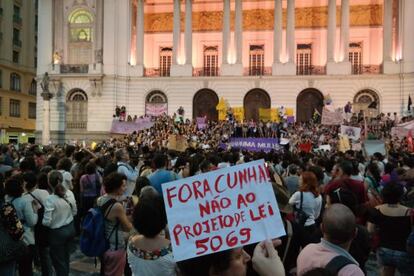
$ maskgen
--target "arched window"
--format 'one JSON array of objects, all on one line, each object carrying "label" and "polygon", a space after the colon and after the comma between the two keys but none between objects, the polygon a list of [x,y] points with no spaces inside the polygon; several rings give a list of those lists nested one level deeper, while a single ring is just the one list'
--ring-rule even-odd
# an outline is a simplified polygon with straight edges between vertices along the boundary
[{"label": "arched window", "polygon": [[355,113],[357,113],[361,111],[364,111],[365,115],[371,117],[376,116],[379,114],[380,106],[380,102],[378,94],[374,91],[369,89],[365,89],[360,91],[354,96],[353,111]]},{"label": "arched window", "polygon": [[204,46],[204,62],[203,66],[204,76],[217,76],[218,74],[218,46]]},{"label": "arched window", "polygon": [[94,22],[93,15],[88,11],[84,9],[77,9],[72,12],[69,16],[68,20],[69,26],[69,64],[88,64],[92,62],[92,47],[94,31]]},{"label": "arched window", "polygon": [[167,96],[161,91],[155,90],[157,91],[153,91],[147,95],[146,100],[145,112],[147,116],[159,116],[165,113],[166,114],[168,110],[168,103]]},{"label": "arched window", "polygon": [[66,129],[87,129],[87,118],[88,108],[87,103],[88,99],[86,93],[80,89],[76,89],[69,93],[67,100],[66,124]]},{"label": "arched window", "polygon": [[170,76],[170,71],[172,60],[172,48],[168,47],[162,47],[164,48],[160,48],[160,64],[159,62],[160,68],[160,76]]},{"label": "arched window", "polygon": [[11,73],[10,76],[10,90],[15,91],[21,91],[21,79],[19,75],[15,73]]},{"label": "arched window", "polygon": [[31,83],[29,91],[29,95],[36,96],[37,94],[37,84],[35,79],[33,79]]}]

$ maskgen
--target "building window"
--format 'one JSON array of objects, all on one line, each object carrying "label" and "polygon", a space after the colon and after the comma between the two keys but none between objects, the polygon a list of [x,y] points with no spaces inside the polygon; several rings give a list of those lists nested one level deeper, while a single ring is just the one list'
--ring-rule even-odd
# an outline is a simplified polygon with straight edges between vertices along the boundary
[{"label": "building window", "polygon": [[2,99],[0,96],[0,117],[2,114]]},{"label": "building window", "polygon": [[216,46],[204,46],[204,51],[203,56],[204,54],[203,65],[203,75],[206,76],[217,76],[218,74],[218,47]]},{"label": "building window", "polygon": [[2,70],[0,70],[0,88],[2,88]]},{"label": "building window", "polygon": [[17,45],[20,39],[20,30],[16,28],[13,28],[13,44],[17,46],[20,46],[18,45]]},{"label": "building window", "polygon": [[88,101],[87,96],[85,92],[81,90],[75,90],[70,93],[67,102],[67,106],[68,108],[66,114],[66,128],[71,129],[87,129],[87,115]]},{"label": "building window", "polygon": [[160,59],[159,66],[160,76],[164,77],[165,76],[170,76],[170,71],[172,60],[172,48],[168,47],[165,47],[160,49]]},{"label": "building window", "polygon": [[15,91],[21,91],[21,79],[19,75],[15,73],[12,73],[10,76],[10,90]]},{"label": "building window", "polygon": [[362,43],[350,43],[349,48],[349,61],[351,62],[352,70],[352,74],[362,74]]},{"label": "building window", "polygon": [[36,103],[30,102],[29,101],[28,108],[28,118],[31,119],[36,119]]},{"label": "building window", "polygon": [[296,59],[297,75],[309,75],[311,74],[312,60],[312,45],[310,44],[298,44],[297,47]]},{"label": "building window", "polygon": [[249,54],[249,75],[263,75],[264,71],[264,45],[250,45]]},{"label": "building window", "polygon": [[93,15],[85,9],[77,9],[71,13],[68,19],[69,23],[69,64],[88,64],[92,63],[92,47],[94,32],[93,25],[94,27],[94,22]]},{"label": "building window", "polygon": [[36,96],[37,94],[37,83],[34,78],[33,80],[32,78],[32,80],[29,91],[29,95]]},{"label": "building window", "polygon": [[20,117],[20,102],[21,101],[17,100],[10,99],[9,113],[10,117]]},{"label": "building window", "polygon": [[12,58],[14,63],[18,63],[19,61],[19,53],[20,55],[19,51],[13,51],[13,54]]},{"label": "building window", "polygon": [[145,110],[145,114],[148,116],[153,116],[155,117],[163,115],[168,113],[168,100],[166,95],[161,91],[156,90],[149,93],[146,98]]}]

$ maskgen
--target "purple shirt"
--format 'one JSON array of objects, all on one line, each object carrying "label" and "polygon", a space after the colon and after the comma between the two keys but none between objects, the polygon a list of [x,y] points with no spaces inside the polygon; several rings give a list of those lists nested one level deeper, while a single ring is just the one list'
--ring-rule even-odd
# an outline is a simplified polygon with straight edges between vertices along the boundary
[{"label": "purple shirt", "polygon": [[101,186],[102,180],[100,176],[96,173],[97,174],[86,175],[86,174],[81,176],[80,180],[80,184],[81,196],[84,197],[94,197],[99,196],[100,192],[99,187],[96,186]]}]

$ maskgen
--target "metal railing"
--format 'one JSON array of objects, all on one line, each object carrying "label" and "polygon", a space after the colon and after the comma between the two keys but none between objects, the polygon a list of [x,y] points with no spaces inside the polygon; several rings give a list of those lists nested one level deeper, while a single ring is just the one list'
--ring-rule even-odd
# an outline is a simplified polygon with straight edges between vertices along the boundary
[{"label": "metal railing", "polygon": [[203,67],[199,68],[193,68],[193,76],[196,77],[206,77],[204,76],[212,77],[219,76],[219,69],[218,67],[210,68],[206,68]]},{"label": "metal railing", "polygon": [[243,76],[268,76],[272,75],[272,67],[244,67],[243,70]]},{"label": "metal railing", "polygon": [[73,73],[75,74],[84,73],[88,73],[89,64],[75,65],[61,64],[60,67],[60,73],[63,74]]},{"label": "metal railing", "polygon": [[85,121],[83,122],[66,122],[66,128],[69,129],[86,129],[87,127],[87,122]]}]

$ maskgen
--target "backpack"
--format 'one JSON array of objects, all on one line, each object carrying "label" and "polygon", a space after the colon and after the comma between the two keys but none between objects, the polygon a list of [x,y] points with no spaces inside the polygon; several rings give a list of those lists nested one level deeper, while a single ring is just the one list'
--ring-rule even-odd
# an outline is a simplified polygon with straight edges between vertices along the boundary
[{"label": "backpack", "polygon": [[340,255],[335,257],[325,266],[325,269],[329,271],[329,273],[333,275],[337,275],[340,270],[347,265],[352,264],[356,264],[344,256]]},{"label": "backpack", "polygon": [[46,247],[48,244],[48,227],[44,226],[43,225],[42,223],[44,215],[45,207],[39,199],[34,196],[30,191],[29,195],[41,205],[41,207],[38,211],[38,221],[36,225],[34,227],[34,233],[36,245],[41,245],[39,246]]},{"label": "backpack", "polygon": [[114,199],[109,199],[105,204],[100,207],[91,208],[87,213],[82,222],[81,231],[80,242],[80,246],[81,252],[87,256],[92,257],[98,257],[103,255],[105,251],[109,250],[109,239],[114,232],[117,227],[116,225],[107,238],[105,235],[105,220],[109,213],[112,208],[117,201]]}]

